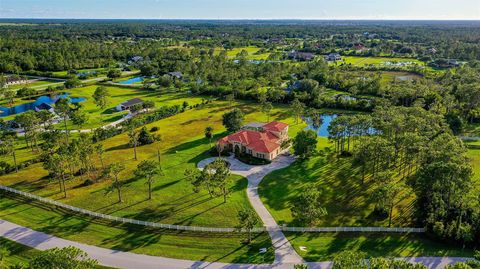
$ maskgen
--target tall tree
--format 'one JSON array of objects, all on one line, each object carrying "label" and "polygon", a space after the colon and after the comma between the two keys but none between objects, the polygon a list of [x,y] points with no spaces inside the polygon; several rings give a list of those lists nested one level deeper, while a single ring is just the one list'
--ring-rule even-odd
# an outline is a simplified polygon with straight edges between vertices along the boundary
[{"label": "tall tree", "polygon": [[159,166],[157,162],[150,160],[144,160],[138,164],[137,168],[134,172],[136,176],[140,177],[144,177],[146,179],[148,186],[148,199],[151,200],[152,196],[152,185],[154,181],[156,176],[160,175],[161,171]]},{"label": "tall tree", "polygon": [[58,115],[62,117],[64,125],[64,131],[65,129],[67,144],[69,141],[69,133],[67,123],[67,121],[70,115],[71,111],[70,102],[69,98],[61,98],[56,102],[55,107],[55,111]]},{"label": "tall tree", "polygon": [[304,131],[306,130],[301,130],[303,131],[298,132],[296,136],[293,141],[293,147],[295,154],[301,157],[302,158],[307,158],[311,156],[316,152],[317,144],[317,135],[314,131],[310,130]]},{"label": "tall tree", "polygon": [[71,120],[74,125],[78,126],[79,129],[87,123],[89,119],[88,114],[86,114],[84,110],[80,109],[78,109],[71,112],[70,115]]},{"label": "tall tree", "polygon": [[214,131],[213,127],[209,126],[208,125],[205,129],[204,133],[206,138],[209,140],[209,145],[211,148],[211,141],[213,137],[213,129]]},{"label": "tall tree", "polygon": [[105,109],[108,105],[110,95],[111,96],[106,87],[102,86],[98,87],[97,87],[92,97],[95,104],[102,109]]},{"label": "tall tree", "polygon": [[130,145],[133,146],[134,152],[134,160],[137,160],[137,148],[139,140],[140,131],[138,129],[137,131],[138,124],[136,121],[132,120],[128,125],[127,127],[128,129],[128,134],[130,141]]},{"label": "tall tree", "polygon": [[305,107],[306,106],[297,99],[295,99],[291,102],[290,107],[290,113],[295,119],[295,123],[298,124],[299,122],[300,117],[304,114]]},{"label": "tall tree", "polygon": [[391,227],[392,224],[393,210],[400,200],[401,202],[401,194],[404,189],[400,183],[392,182],[390,179],[390,182],[384,182],[380,184],[380,186],[375,189],[373,193],[373,198],[376,202],[377,210],[383,210],[387,213],[389,221],[388,227]]},{"label": "tall tree", "polygon": [[235,132],[241,129],[241,128],[243,124],[244,116],[243,112],[240,109],[236,108],[229,112],[225,113],[223,116],[223,124],[227,130],[227,131],[231,132]]},{"label": "tall tree", "polygon": [[103,155],[105,151],[104,146],[103,148],[103,144],[98,144],[95,146],[95,150],[99,158],[101,163],[102,169],[105,169],[105,163],[104,165]]},{"label": "tall tree", "polygon": [[294,200],[293,205],[291,210],[294,217],[298,219],[302,223],[309,225],[313,224],[321,217],[327,215],[327,211],[322,205],[320,201],[320,193],[317,187],[313,185],[307,185],[303,190],[299,196]]},{"label": "tall tree", "polygon": [[122,183],[119,178],[119,174],[124,170],[125,170],[125,166],[121,163],[114,163],[109,166],[108,173],[113,177],[112,188],[111,190],[116,189],[117,191],[118,198],[118,202],[120,203],[123,201],[122,197],[121,188],[123,184]]},{"label": "tall tree", "polygon": [[259,221],[256,212],[250,209],[243,209],[238,212],[238,219],[239,223],[238,228],[247,231],[247,235],[248,235],[247,239],[247,243],[250,243],[252,239],[252,231],[256,224],[257,225]]},{"label": "tall tree", "polygon": [[261,104],[261,106],[262,112],[266,114],[267,116],[267,121],[270,121],[271,112],[273,108],[273,105],[269,102],[265,102]]},{"label": "tall tree", "polygon": [[3,135],[0,141],[0,148],[2,152],[3,153],[7,155],[11,155],[13,159],[15,168],[15,170],[18,174],[18,168],[16,156],[16,142],[17,138],[16,137],[16,133],[12,133],[11,135],[10,133],[8,134]]}]

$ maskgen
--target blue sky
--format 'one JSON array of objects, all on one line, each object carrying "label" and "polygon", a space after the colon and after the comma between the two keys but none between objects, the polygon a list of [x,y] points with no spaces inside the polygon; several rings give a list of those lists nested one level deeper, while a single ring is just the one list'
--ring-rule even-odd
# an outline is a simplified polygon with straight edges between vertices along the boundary
[{"label": "blue sky", "polygon": [[473,19],[480,20],[480,0],[0,0],[0,18],[120,18],[167,19],[177,18],[182,19],[324,19]]}]

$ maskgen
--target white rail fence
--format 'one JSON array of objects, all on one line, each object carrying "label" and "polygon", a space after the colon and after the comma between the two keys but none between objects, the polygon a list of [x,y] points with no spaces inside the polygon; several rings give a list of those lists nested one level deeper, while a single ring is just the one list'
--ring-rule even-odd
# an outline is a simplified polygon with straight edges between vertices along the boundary
[{"label": "white rail fence", "polygon": [[[248,232],[244,229],[232,228],[201,227],[197,226],[189,226],[165,224],[158,223],[114,216],[95,212],[75,207],[29,193],[21,191],[8,187],[0,185],[0,190],[12,193],[47,204],[48,204],[82,214],[93,218],[97,218],[127,224],[132,224],[155,228],[183,231],[185,231],[219,233]],[[291,232],[371,232],[396,233],[422,233],[426,230],[423,228],[398,228],[376,227],[294,227],[279,226],[282,231]],[[250,231],[256,233],[263,232],[274,229],[279,229],[276,227],[255,227]]]}]

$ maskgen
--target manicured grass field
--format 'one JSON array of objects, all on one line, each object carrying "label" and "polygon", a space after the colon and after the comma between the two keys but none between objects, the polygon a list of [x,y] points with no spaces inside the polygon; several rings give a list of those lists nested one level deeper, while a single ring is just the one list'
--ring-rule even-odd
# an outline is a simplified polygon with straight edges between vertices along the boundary
[{"label": "manicured grass field", "polygon": [[[368,233],[359,234],[357,233],[307,233],[303,234],[297,233],[289,233],[287,236],[297,252],[307,261],[321,261],[332,260],[336,253],[347,250],[365,252],[368,257],[402,257],[425,256],[441,256],[464,257],[471,257],[474,252],[470,249],[464,249],[447,244],[435,242],[422,235],[414,234],[390,234]],[[307,251],[302,251],[299,247],[306,247]]]},{"label": "manicured grass field", "polygon": [[21,264],[28,264],[29,260],[36,255],[39,251],[17,243],[4,238],[0,237],[0,247],[4,247],[11,253],[5,259],[4,264],[8,269],[10,265],[11,266]]},{"label": "manicured grass field", "polygon": [[[72,89],[67,91],[74,97],[84,97],[88,99],[81,103],[85,112],[88,114],[89,118],[88,123],[81,127],[73,125],[70,121],[68,124],[68,129],[91,129],[100,127],[114,121],[121,119],[128,112],[124,111],[117,111],[116,106],[130,99],[136,98],[140,98],[145,101],[149,100],[154,101],[156,107],[176,105],[181,105],[185,100],[191,105],[201,103],[202,98],[188,95],[186,92],[172,93],[160,93],[160,92],[129,88],[125,87],[107,87],[107,89],[110,94],[108,107],[105,110],[95,105],[93,98],[93,94],[98,85],[92,85],[85,87]],[[59,124],[58,128],[63,128],[63,124]]]},{"label": "manicured grass field", "polygon": [[[259,193],[263,202],[276,220],[281,224],[285,223],[290,226],[304,226],[294,219],[291,212],[292,203],[308,183],[318,183],[321,188],[321,198],[322,204],[327,210],[328,214],[318,221],[317,226],[321,227],[338,226],[388,226],[388,219],[379,220],[371,217],[374,207],[371,195],[374,189],[372,180],[367,179],[364,185],[361,184],[361,177],[360,168],[352,167],[350,159],[345,157],[334,157],[329,144],[326,138],[319,138],[319,153],[307,160],[298,160],[290,166],[281,170],[277,170],[266,176],[259,186]],[[405,192],[406,197],[395,207],[393,218],[393,226],[400,227],[407,227],[412,226],[412,205],[414,198],[414,194]]]},{"label": "manicured grass field", "polygon": [[[184,175],[185,168],[194,168],[197,162],[208,157],[209,143],[204,137],[204,129],[208,126],[213,126],[217,135],[221,135],[225,132],[221,122],[222,114],[231,109],[228,102],[215,101],[202,108],[190,110],[180,114],[148,125],[147,130],[155,126],[160,129],[157,133],[163,137],[160,145],[162,153],[162,165],[165,175],[158,178],[153,187],[154,192],[152,201],[147,200],[147,187],[144,179],[134,178],[133,172],[139,161],[146,159],[156,159],[156,145],[143,146],[138,148],[138,161],[133,161],[133,149],[128,146],[128,135],[124,134],[114,137],[103,142],[106,152],[104,158],[107,163],[116,162],[122,162],[127,166],[121,177],[125,182],[123,193],[125,201],[121,204],[117,203],[115,193],[106,194],[111,181],[103,181],[87,187],[82,187],[85,178],[77,177],[67,182],[68,194],[68,199],[61,199],[62,195],[58,193],[58,184],[48,178],[48,172],[43,169],[41,163],[35,164],[17,173],[13,173],[0,177],[0,183],[23,190],[28,191],[76,206],[114,215],[166,223],[203,226],[230,227],[237,225],[237,213],[241,208],[250,207],[245,191],[247,183],[245,179],[238,176],[231,176],[232,180],[231,188],[232,192],[225,205],[222,198],[210,198],[206,192],[194,193],[191,185]],[[234,103],[247,114],[247,121],[260,120],[266,120],[266,116],[260,113],[257,105],[246,103]],[[278,119],[292,123],[292,119],[278,108],[273,113],[272,118]],[[19,156],[27,156],[32,153],[19,151]],[[181,98],[176,101],[170,98],[169,102],[184,102]],[[6,159],[11,163],[11,157],[1,157]],[[292,127],[292,133],[296,128]]]},{"label": "manicured grass field", "polygon": [[259,249],[264,247],[271,248],[271,243],[267,233],[256,235],[251,245],[245,245],[241,243],[245,236],[241,234],[220,234],[180,232],[156,229],[152,230],[137,226],[123,226],[112,223],[106,223],[76,215],[40,204],[23,200],[18,197],[5,196],[4,193],[0,193],[0,218],[40,231],[70,240],[107,248],[143,254],[193,260],[231,262],[243,262],[260,263],[273,261],[273,252],[269,251],[265,254],[259,254]]},{"label": "manicured grass field", "polygon": [[[109,69],[107,68],[92,68],[90,69],[80,69],[76,71],[79,73],[83,73],[96,71],[97,73],[101,72],[105,72]],[[68,71],[66,70],[62,71],[53,72],[53,76],[56,77],[64,77],[68,75]]]},{"label": "manicured grass field", "polygon": [[396,63],[411,63],[412,65],[416,64],[424,66],[423,65],[424,63],[416,59],[412,58],[405,58],[383,57],[369,57],[349,56],[343,56],[341,61],[337,63],[343,63],[350,64],[358,66],[375,65],[386,65],[389,63],[395,64]]},{"label": "manicured grass field", "polygon": [[[0,237],[0,247],[5,247],[9,251],[9,255],[5,258],[4,263],[5,268],[9,268],[13,266],[21,265],[28,266],[29,261],[42,251],[37,250],[15,242],[4,238]],[[108,267],[99,265],[94,268],[101,269],[107,269],[111,267]]]},{"label": "manicured grass field", "polygon": [[[245,47],[235,48],[227,50],[227,57],[232,58],[236,58],[237,54],[238,54],[243,50],[247,51],[248,53],[247,59],[252,60],[265,60],[269,57],[270,53],[265,53],[257,54],[257,52],[261,49],[257,47],[249,46],[251,47]],[[217,54],[221,53],[219,52],[225,49],[222,48],[217,48],[216,47],[215,52]]]}]

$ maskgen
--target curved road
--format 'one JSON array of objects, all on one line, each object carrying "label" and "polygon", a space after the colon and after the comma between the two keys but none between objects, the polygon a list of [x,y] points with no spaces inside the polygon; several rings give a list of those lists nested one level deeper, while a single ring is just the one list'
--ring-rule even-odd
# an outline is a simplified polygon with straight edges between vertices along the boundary
[{"label": "curved road", "polygon": [[[276,222],[264,205],[261,200],[258,193],[258,186],[264,176],[275,170],[287,167],[295,161],[295,157],[291,156],[281,155],[271,163],[267,165],[253,166],[242,163],[232,156],[225,159],[230,163],[230,169],[231,173],[240,175],[246,177],[248,180],[247,195],[251,204],[263,222],[272,240],[272,243],[275,250],[275,257],[274,264],[297,264],[304,263],[304,260],[298,255],[293,247],[285,236]],[[201,169],[213,161],[217,158],[209,158],[199,162],[198,167]]]}]

